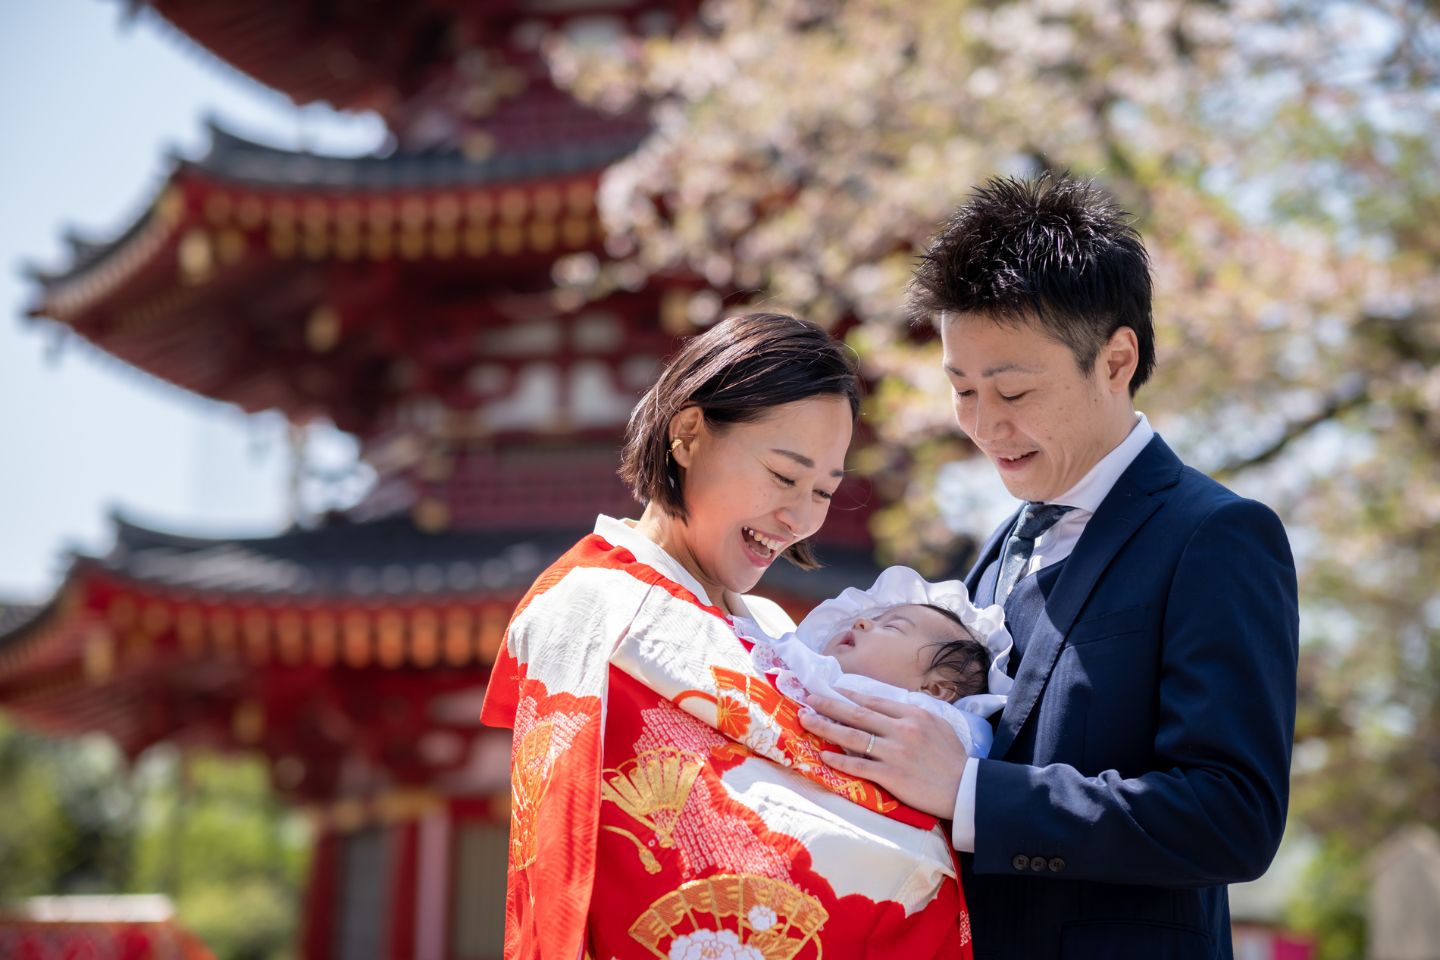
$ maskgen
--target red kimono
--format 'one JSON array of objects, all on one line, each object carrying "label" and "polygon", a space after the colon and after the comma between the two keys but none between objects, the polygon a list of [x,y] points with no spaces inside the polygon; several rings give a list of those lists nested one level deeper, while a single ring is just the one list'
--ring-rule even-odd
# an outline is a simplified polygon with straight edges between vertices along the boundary
[{"label": "red kimono", "polygon": [[969,924],[946,831],[933,818],[904,807],[873,784],[840,774],[819,760],[827,745],[798,726],[797,704],[778,693],[750,661],[749,647],[722,612],[698,598],[693,582],[659,548],[607,517],[597,528],[542,575],[516,609],[493,673],[482,715],[487,724],[513,728],[510,866],[507,900],[506,958],[573,960],[582,957],[775,960],[970,957]]}]

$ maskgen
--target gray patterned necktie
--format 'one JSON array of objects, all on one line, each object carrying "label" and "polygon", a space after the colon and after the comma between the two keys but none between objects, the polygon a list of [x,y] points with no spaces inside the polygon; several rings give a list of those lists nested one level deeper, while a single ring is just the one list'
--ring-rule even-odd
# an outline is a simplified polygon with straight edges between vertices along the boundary
[{"label": "gray patterned necktie", "polygon": [[995,589],[995,602],[1003,604],[1025,569],[1033,553],[1036,540],[1073,508],[1069,506],[1029,502],[1022,510],[1016,523],[1004,546],[1000,562],[1000,570]]}]

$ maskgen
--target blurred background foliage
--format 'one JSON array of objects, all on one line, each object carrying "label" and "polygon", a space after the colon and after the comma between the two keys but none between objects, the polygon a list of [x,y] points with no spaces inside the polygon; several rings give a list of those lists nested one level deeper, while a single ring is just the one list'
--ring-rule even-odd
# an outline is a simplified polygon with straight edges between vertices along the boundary
[{"label": "blurred background foliage", "polygon": [[1062,169],[1097,178],[1135,213],[1153,259],[1160,371],[1138,403],[1190,462],[1283,512],[1301,565],[1304,639],[1291,823],[1319,848],[1294,896],[1293,922],[1318,935],[1325,958],[1362,956],[1366,853],[1404,822],[1440,823],[1440,247],[1440,4],[1415,0],[933,0],[724,0],[703,5],[701,22],[684,34],[614,45],[556,41],[549,54],[556,75],[583,98],[611,108],[652,100],[658,129],[641,150],[606,176],[601,199],[616,264],[577,257],[556,275],[587,290],[639,285],[653,273],[695,271],[724,295],[697,293],[689,316],[703,324],[750,302],[787,307],[825,323],[858,319],[848,337],[877,384],[866,410],[874,441],[858,458],[892,505],[876,521],[884,556],[947,572],[963,565],[986,524],[979,493],[994,483],[953,428],[936,345],[902,316],[902,292],[916,253],[974,184],[994,175]]},{"label": "blurred background foliage", "polygon": [[59,741],[19,728],[0,715],[0,782],[5,785],[6,802],[0,824],[0,901],[42,894],[164,893],[174,901],[180,922],[208,945],[221,960],[280,960],[292,956],[309,845],[305,823],[276,803],[262,761],[180,752],[168,746],[154,747],[132,765],[103,737]]}]

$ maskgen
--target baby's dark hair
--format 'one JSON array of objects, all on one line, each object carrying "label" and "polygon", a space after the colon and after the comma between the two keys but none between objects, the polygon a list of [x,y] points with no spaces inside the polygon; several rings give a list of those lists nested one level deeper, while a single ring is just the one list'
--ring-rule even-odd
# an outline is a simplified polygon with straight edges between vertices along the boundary
[{"label": "baby's dark hair", "polygon": [[938,605],[926,603],[920,605],[940,613],[960,628],[960,636],[933,644],[934,651],[926,673],[937,672],[949,695],[943,698],[954,702],[962,697],[987,692],[991,657],[989,650],[979,637],[953,611]]}]

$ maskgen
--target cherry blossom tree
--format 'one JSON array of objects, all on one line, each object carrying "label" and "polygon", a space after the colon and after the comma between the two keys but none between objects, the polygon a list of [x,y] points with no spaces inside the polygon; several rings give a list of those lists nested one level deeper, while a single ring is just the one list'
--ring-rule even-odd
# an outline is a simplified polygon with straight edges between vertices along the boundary
[{"label": "cherry blossom tree", "polygon": [[[704,278],[687,311],[696,326],[758,301],[844,328],[875,384],[866,408],[872,442],[855,456],[890,505],[874,521],[884,556],[948,573],[967,562],[985,526],[968,507],[986,475],[954,428],[934,338],[903,315],[903,291],[918,249],[975,184],[993,175],[1062,169],[1097,178],[1134,212],[1153,259],[1160,368],[1139,404],[1188,460],[1282,511],[1292,535],[1302,574],[1304,637],[1293,812],[1326,846],[1312,890],[1351,891],[1367,848],[1406,819],[1440,824],[1440,246],[1440,9],[1420,0],[932,0],[719,0],[679,34],[593,49],[557,41],[550,54],[555,76],[587,100],[617,109],[649,101],[656,126],[647,144],[608,174],[600,195],[614,262],[562,264],[559,277],[598,289],[671,273]],[[1344,956],[1361,934],[1356,897],[1313,895],[1296,915],[1323,934],[1327,953]]]}]

